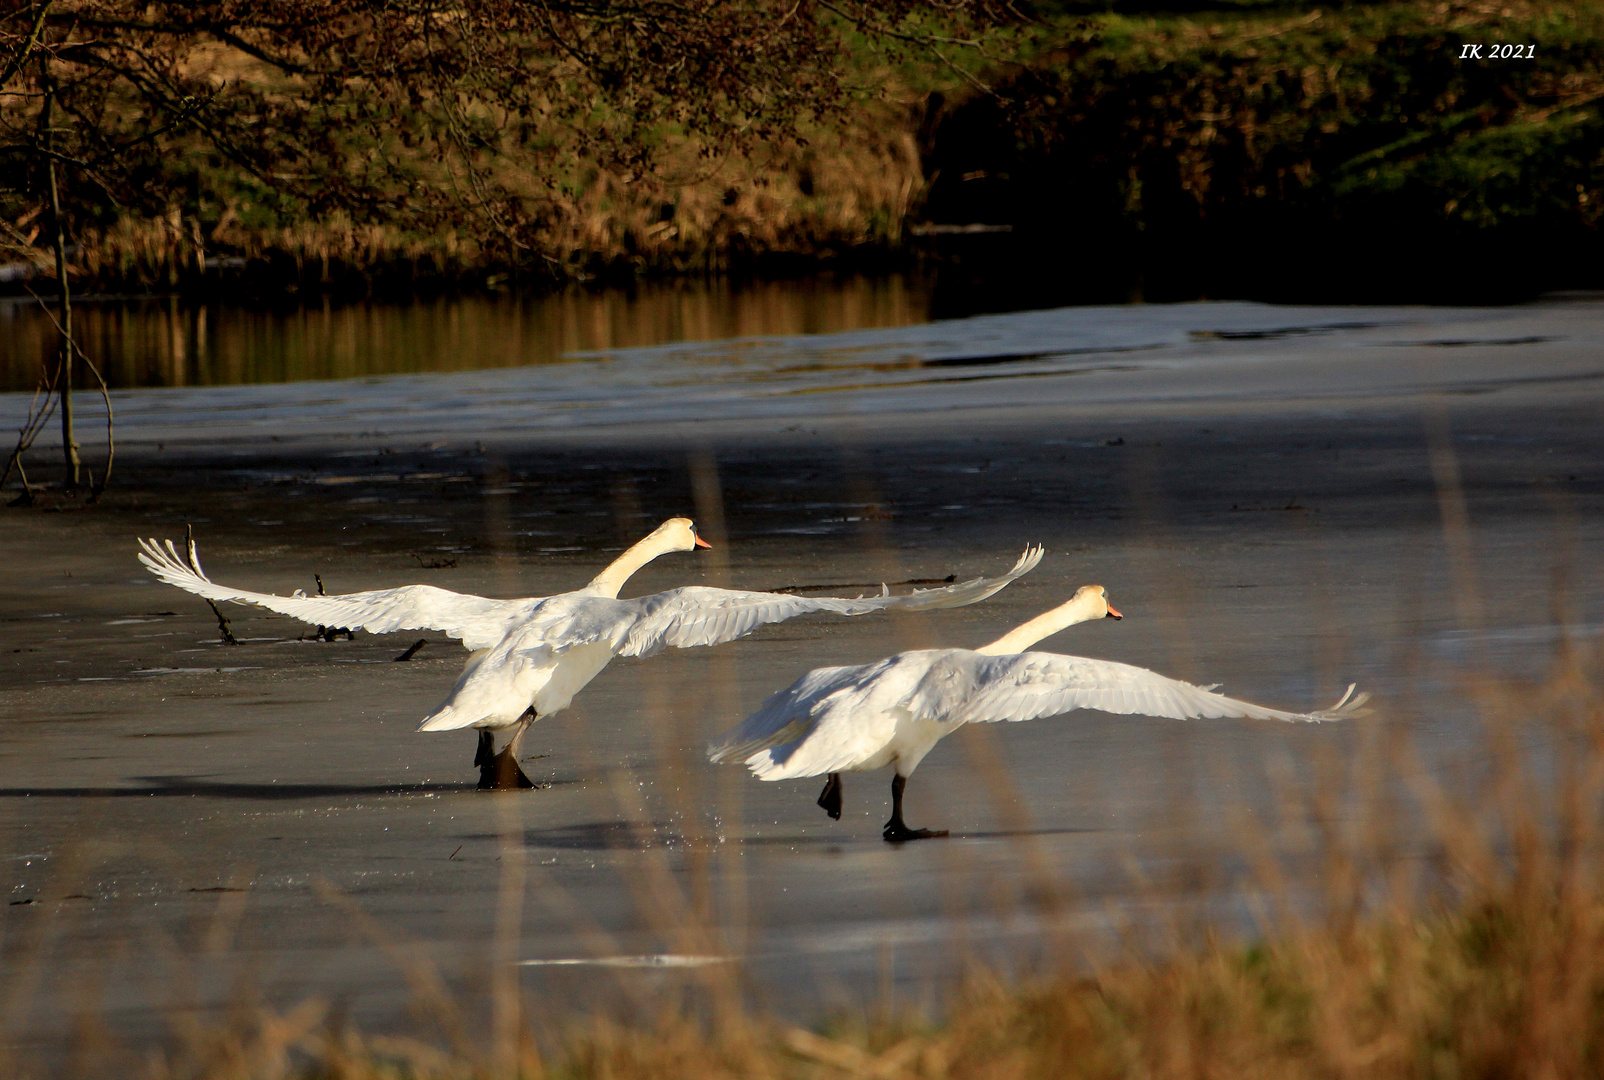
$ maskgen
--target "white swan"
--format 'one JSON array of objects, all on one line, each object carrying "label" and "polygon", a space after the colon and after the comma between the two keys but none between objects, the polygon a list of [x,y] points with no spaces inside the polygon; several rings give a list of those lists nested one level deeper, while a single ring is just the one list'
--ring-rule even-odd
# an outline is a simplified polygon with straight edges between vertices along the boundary
[{"label": "white swan", "polygon": [[1235,717],[1295,721],[1338,719],[1353,716],[1369,695],[1353,695],[1354,686],[1329,711],[1294,713],[1265,708],[1123,663],[1022,650],[1072,624],[1105,617],[1122,618],[1108,603],[1103,586],[1080,587],[1072,599],[976,650],[942,649],[904,652],[867,665],[815,669],[771,697],[752,715],[708,750],[712,762],[740,761],[764,781],[829,774],[818,803],[835,819],[841,815],[841,771],[869,771],[893,763],[892,816],[882,835],[892,842],[948,835],[946,831],[910,830],[902,819],[902,798],[907,778],[939,740],[965,723],[1029,720],[1082,708],[1183,719]]},{"label": "white swan", "polygon": [[[532,720],[559,711],[616,656],[646,656],[666,648],[719,644],[742,636],[761,626],[815,611],[854,615],[892,608],[917,610],[963,606],[986,598],[1038,565],[1042,549],[1030,547],[1007,574],[899,596],[857,598],[810,597],[691,586],[628,600],[616,599],[622,586],[633,573],[661,554],[708,546],[688,518],[671,518],[626,551],[582,589],[549,597],[501,600],[456,593],[426,585],[326,596],[282,596],[237,590],[213,583],[201,568],[192,541],[182,558],[170,541],[141,540],[140,561],[162,581],[214,601],[252,604],[314,624],[382,632],[429,629],[460,639],[472,654],[449,696],[420,725],[422,731],[480,728],[475,764],[481,768],[480,787],[533,786],[515,762],[519,743]],[[518,725],[502,752],[494,753],[492,731]]]}]

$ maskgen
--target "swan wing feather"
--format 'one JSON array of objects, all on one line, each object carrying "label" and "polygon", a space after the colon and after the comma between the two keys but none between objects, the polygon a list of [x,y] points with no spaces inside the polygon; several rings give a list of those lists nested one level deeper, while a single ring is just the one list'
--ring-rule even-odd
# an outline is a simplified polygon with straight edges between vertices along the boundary
[{"label": "swan wing feather", "polygon": [[740,761],[765,780],[783,780],[790,777],[812,777],[822,772],[839,772],[875,753],[890,740],[897,724],[890,710],[898,694],[889,682],[902,682],[892,673],[901,656],[888,656],[884,660],[842,668],[815,668],[772,696],[732,731],[707,748],[707,760],[714,762]]},{"label": "swan wing feather", "polygon": [[825,612],[851,616],[889,609],[924,610],[964,606],[987,598],[1035,567],[1043,555],[1038,546],[1027,549],[1009,572],[994,578],[980,577],[950,586],[916,591],[909,595],[850,598],[800,596],[784,593],[753,592],[697,586],[684,587],[619,603],[633,607],[633,619],[620,636],[620,656],[648,656],[666,647],[690,647],[718,644],[739,638],[762,626],[810,613]]},{"label": "swan wing feather", "polygon": [[789,687],[771,694],[759,708],[733,729],[708,747],[709,760],[715,763],[743,760],[759,751],[804,737],[814,727],[819,715],[839,692],[857,685],[869,665],[820,668],[807,672]]},{"label": "swan wing feather", "polygon": [[892,741],[899,720],[908,714],[898,703],[923,672],[926,654],[910,653],[889,657],[870,665],[822,668],[808,672],[789,687],[771,696],[760,708],[718,742],[709,747],[709,759],[715,763],[739,761],[763,780],[778,780],[846,770],[870,759]]},{"label": "swan wing feather", "polygon": [[1034,545],[1027,548],[1008,572],[993,578],[983,576],[953,585],[915,591],[905,596],[883,596],[863,599],[853,602],[874,604],[873,610],[892,608],[903,610],[927,610],[953,608],[969,605],[992,596],[1020,577],[1034,569],[1041,562],[1044,552],[1042,545]]},{"label": "swan wing feather", "polygon": [[909,702],[913,711],[957,722],[974,723],[1027,720],[1087,708],[1118,714],[1135,714],[1179,719],[1228,718],[1314,722],[1358,717],[1369,694],[1354,695],[1352,686],[1332,709],[1308,712],[1289,712],[1256,705],[1128,664],[1041,652],[1027,652],[1002,657],[965,653],[950,662],[955,672],[944,685],[927,679]]},{"label": "swan wing feather", "polygon": [[438,630],[460,640],[471,650],[489,648],[501,640],[517,617],[529,608],[529,600],[494,600],[422,585],[327,596],[284,596],[240,590],[216,584],[181,557],[170,540],[164,543],[141,539],[139,560],[161,581],[210,600],[255,605],[311,624],[384,633],[401,630]]}]

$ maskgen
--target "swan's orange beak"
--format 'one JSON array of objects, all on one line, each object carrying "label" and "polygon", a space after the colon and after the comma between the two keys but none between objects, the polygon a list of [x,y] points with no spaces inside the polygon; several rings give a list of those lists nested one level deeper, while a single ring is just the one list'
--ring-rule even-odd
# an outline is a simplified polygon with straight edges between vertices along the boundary
[{"label": "swan's orange beak", "polygon": [[711,549],[712,545],[703,539],[699,535],[694,537],[695,543],[695,547],[702,548],[707,548]]},{"label": "swan's orange beak", "polygon": [[1118,620],[1123,618],[1122,614],[1110,606],[1107,609],[1107,613],[1106,617]]}]

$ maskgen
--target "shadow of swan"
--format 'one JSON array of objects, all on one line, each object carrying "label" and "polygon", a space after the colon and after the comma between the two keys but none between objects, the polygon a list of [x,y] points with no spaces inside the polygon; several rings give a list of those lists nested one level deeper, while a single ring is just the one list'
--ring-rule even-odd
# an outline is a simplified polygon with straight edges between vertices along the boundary
[{"label": "shadow of swan", "polygon": [[254,800],[285,800],[471,792],[477,789],[472,782],[457,783],[323,784],[218,782],[190,776],[147,776],[132,778],[147,786],[57,787],[0,787],[0,798],[124,798],[179,797]]}]

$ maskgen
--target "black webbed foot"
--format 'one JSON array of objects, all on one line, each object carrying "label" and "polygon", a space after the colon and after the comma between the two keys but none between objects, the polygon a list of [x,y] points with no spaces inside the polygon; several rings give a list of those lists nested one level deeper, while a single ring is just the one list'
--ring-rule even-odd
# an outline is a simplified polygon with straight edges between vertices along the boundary
[{"label": "black webbed foot", "polygon": [[903,821],[903,799],[907,778],[899,773],[892,777],[892,797],[893,811],[891,819],[886,823],[883,833],[884,841],[897,843],[920,839],[945,837],[949,835],[947,830],[909,829]]},{"label": "black webbed foot", "polygon": [[817,801],[817,805],[824,809],[830,818],[838,821],[841,817],[843,801],[842,784],[839,773],[829,773],[827,782]]},{"label": "black webbed foot", "polygon": [[536,784],[527,777],[516,760],[506,748],[480,765],[480,779],[478,785],[478,790],[504,790],[537,788]]},{"label": "black webbed foot", "polygon": [[538,718],[532,706],[524,714],[510,739],[500,752],[493,752],[494,738],[490,730],[481,728],[475,763],[480,769],[479,790],[534,789],[550,788],[550,783],[536,783],[530,780],[520,767],[517,756],[522,739],[531,723]]}]

